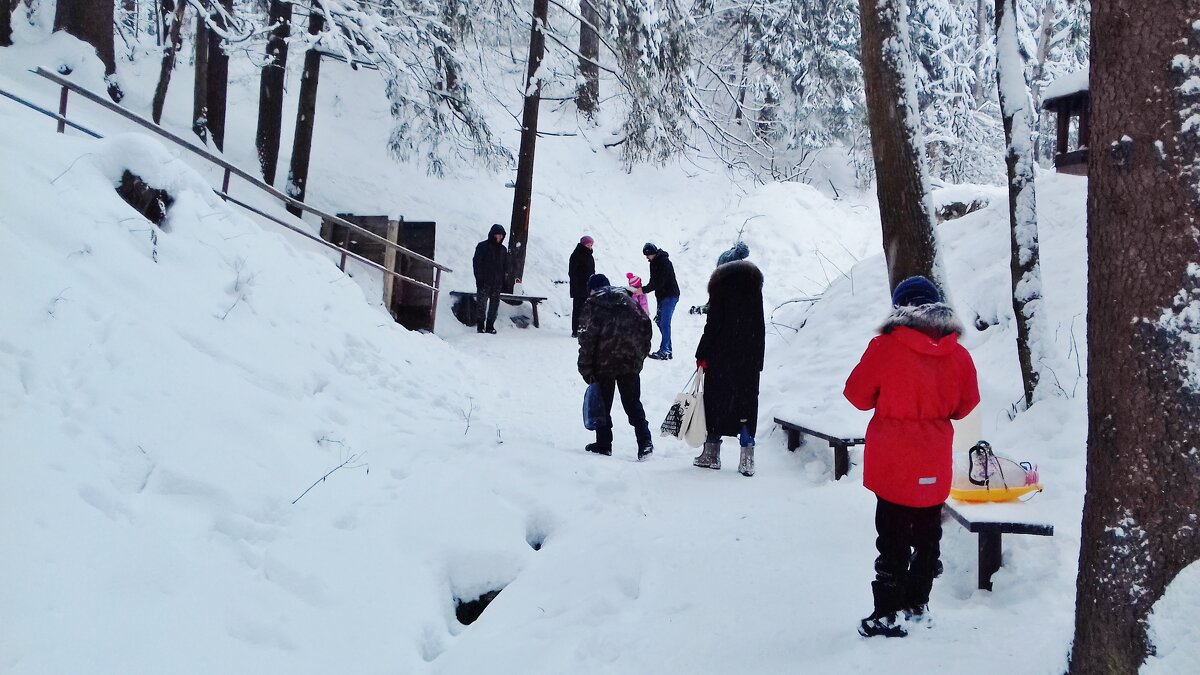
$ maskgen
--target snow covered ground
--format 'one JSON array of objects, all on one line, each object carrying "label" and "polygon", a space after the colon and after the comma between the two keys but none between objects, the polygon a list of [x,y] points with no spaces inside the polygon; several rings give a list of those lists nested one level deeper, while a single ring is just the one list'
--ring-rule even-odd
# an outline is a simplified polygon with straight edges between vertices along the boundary
[{"label": "snow covered ground", "polygon": [[[970,331],[965,339],[982,373],[982,432],[1000,453],[1039,464],[1047,491],[1025,506],[1056,525],[1054,538],[1009,536],[993,593],[975,590],[975,538],[948,523],[943,553],[946,571],[933,590],[937,627],[903,640],[861,640],[854,627],[870,608],[874,497],[861,487],[860,454],[848,478],[832,482],[830,452],[808,446],[790,454],[770,421],[776,414],[861,429],[866,421],[841,400],[841,385],[888,306],[873,194],[854,192],[835,161],[829,169],[841,199],[804,185],[743,186],[684,165],[625,173],[603,152],[581,160],[582,140],[542,143],[525,289],[552,297],[540,331],[501,321],[499,336],[481,336],[455,322],[444,303],[436,336],[410,333],[393,324],[371,295],[371,283],[345,277],[314,246],[232,209],[207,190],[216,174],[83,103],[78,118],[112,137],[99,141],[54,134],[52,121],[0,101],[0,282],[5,320],[0,326],[0,536],[7,545],[0,569],[0,671],[17,673],[564,673],[872,673],[894,668],[987,673],[1060,673],[1070,644],[1085,453],[1084,181],[1045,173],[1038,183],[1054,391],[1013,422],[1005,412],[1020,395],[1009,290],[1004,195],[993,188],[954,188],[990,200],[989,207],[940,227],[951,295]],[[685,292],[675,321],[678,360],[646,364],[643,399],[655,427],[693,368],[689,358],[704,322],[684,309],[704,302],[703,285],[717,255],[742,230],[764,272],[769,330],[756,477],[693,469],[691,449],[662,438],[649,462],[635,463],[632,433],[618,424],[614,457],[586,455],[565,287],[566,258],[579,234],[596,236],[598,269],[613,278],[647,271],[640,244],[649,239],[672,253]],[[503,177],[462,174],[438,181],[387,160],[385,102],[369,99],[349,71],[323,79],[311,200],[332,210],[438,219],[438,258],[456,269],[446,286],[470,289],[469,254],[491,222],[506,222],[511,197]],[[76,78],[99,90],[96,66],[62,35],[0,52],[0,86],[50,105],[57,93],[23,69],[77,57]],[[155,229],[118,199],[111,185],[128,167],[178,197],[163,228]],[[233,160],[252,168],[253,77],[236,75],[228,143]],[[454,603],[504,589],[474,625],[458,623]],[[131,108],[146,110],[153,82],[142,74],[125,79]],[[179,85],[168,105],[168,126],[182,131],[187,107]]]}]

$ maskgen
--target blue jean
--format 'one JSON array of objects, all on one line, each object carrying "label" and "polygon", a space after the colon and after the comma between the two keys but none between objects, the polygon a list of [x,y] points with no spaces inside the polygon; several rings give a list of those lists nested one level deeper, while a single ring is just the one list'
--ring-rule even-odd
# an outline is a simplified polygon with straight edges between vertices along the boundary
[{"label": "blue jean", "polygon": [[672,316],[680,297],[677,296],[658,300],[655,319],[659,326],[662,337],[660,345],[659,352],[666,354],[672,353],[671,322]]}]

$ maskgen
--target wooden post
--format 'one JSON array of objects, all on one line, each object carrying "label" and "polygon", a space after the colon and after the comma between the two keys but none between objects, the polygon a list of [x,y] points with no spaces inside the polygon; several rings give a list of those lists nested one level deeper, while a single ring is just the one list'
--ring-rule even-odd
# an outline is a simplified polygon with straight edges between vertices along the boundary
[{"label": "wooden post", "polygon": [[434,281],[433,285],[435,289],[432,293],[432,300],[430,312],[430,331],[434,332],[436,321],[436,314],[440,296],[441,288],[441,277],[442,269],[434,267]]},{"label": "wooden post", "polygon": [[1080,118],[1079,131],[1079,149],[1083,149],[1088,147],[1088,140],[1090,132],[1090,94],[1079,96],[1079,114]]},{"label": "wooden post", "polygon": [[65,132],[65,120],[60,118],[65,118],[66,114],[69,91],[66,87],[62,87],[60,97],[59,113],[60,117],[57,128],[57,133],[61,134]]},{"label": "wooden post", "polygon": [[[385,273],[383,280],[383,300],[385,308],[391,315],[392,309],[395,278]],[[396,249],[389,247],[385,247],[383,266],[389,270],[395,271],[396,259]],[[389,242],[398,243],[399,227],[399,222],[394,220],[389,220],[386,238]]]}]

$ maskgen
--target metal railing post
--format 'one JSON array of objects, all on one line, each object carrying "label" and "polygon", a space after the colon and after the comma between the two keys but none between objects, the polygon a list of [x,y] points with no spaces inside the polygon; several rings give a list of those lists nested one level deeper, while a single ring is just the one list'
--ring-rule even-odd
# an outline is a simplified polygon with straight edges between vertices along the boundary
[{"label": "metal railing post", "polygon": [[231,171],[227,166],[224,171],[222,187],[221,193],[228,193],[231,176]]},{"label": "metal railing post", "polygon": [[64,134],[66,125],[64,119],[66,115],[69,90],[66,86],[61,87],[59,110],[60,119],[57,126],[57,133]]}]

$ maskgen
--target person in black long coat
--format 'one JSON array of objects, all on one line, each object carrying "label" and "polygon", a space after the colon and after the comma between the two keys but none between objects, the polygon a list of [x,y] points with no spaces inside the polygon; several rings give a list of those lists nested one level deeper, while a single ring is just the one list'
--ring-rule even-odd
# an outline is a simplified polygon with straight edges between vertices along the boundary
[{"label": "person in black long coat", "polygon": [[762,292],[764,280],[761,271],[746,259],[719,265],[708,280],[709,308],[706,324],[696,354],[697,366],[704,371],[704,408],[708,436],[700,456],[695,458],[694,466],[719,469],[722,437],[738,437],[741,445],[739,472],[746,476],[754,474],[754,451],[760,379],[765,349],[765,327]]},{"label": "person in black long coat", "polygon": [[580,240],[569,258],[569,287],[573,305],[572,314],[572,337],[578,337],[583,309],[589,294],[587,288],[588,281],[595,272],[595,263],[593,254],[594,238],[585,235]]},{"label": "person in black long coat", "polygon": [[497,333],[494,325],[498,312],[500,296],[511,272],[511,261],[508,249],[502,244],[506,234],[505,227],[495,223],[490,229],[487,239],[478,243],[473,258],[473,268],[476,284],[476,319],[478,333]]}]

